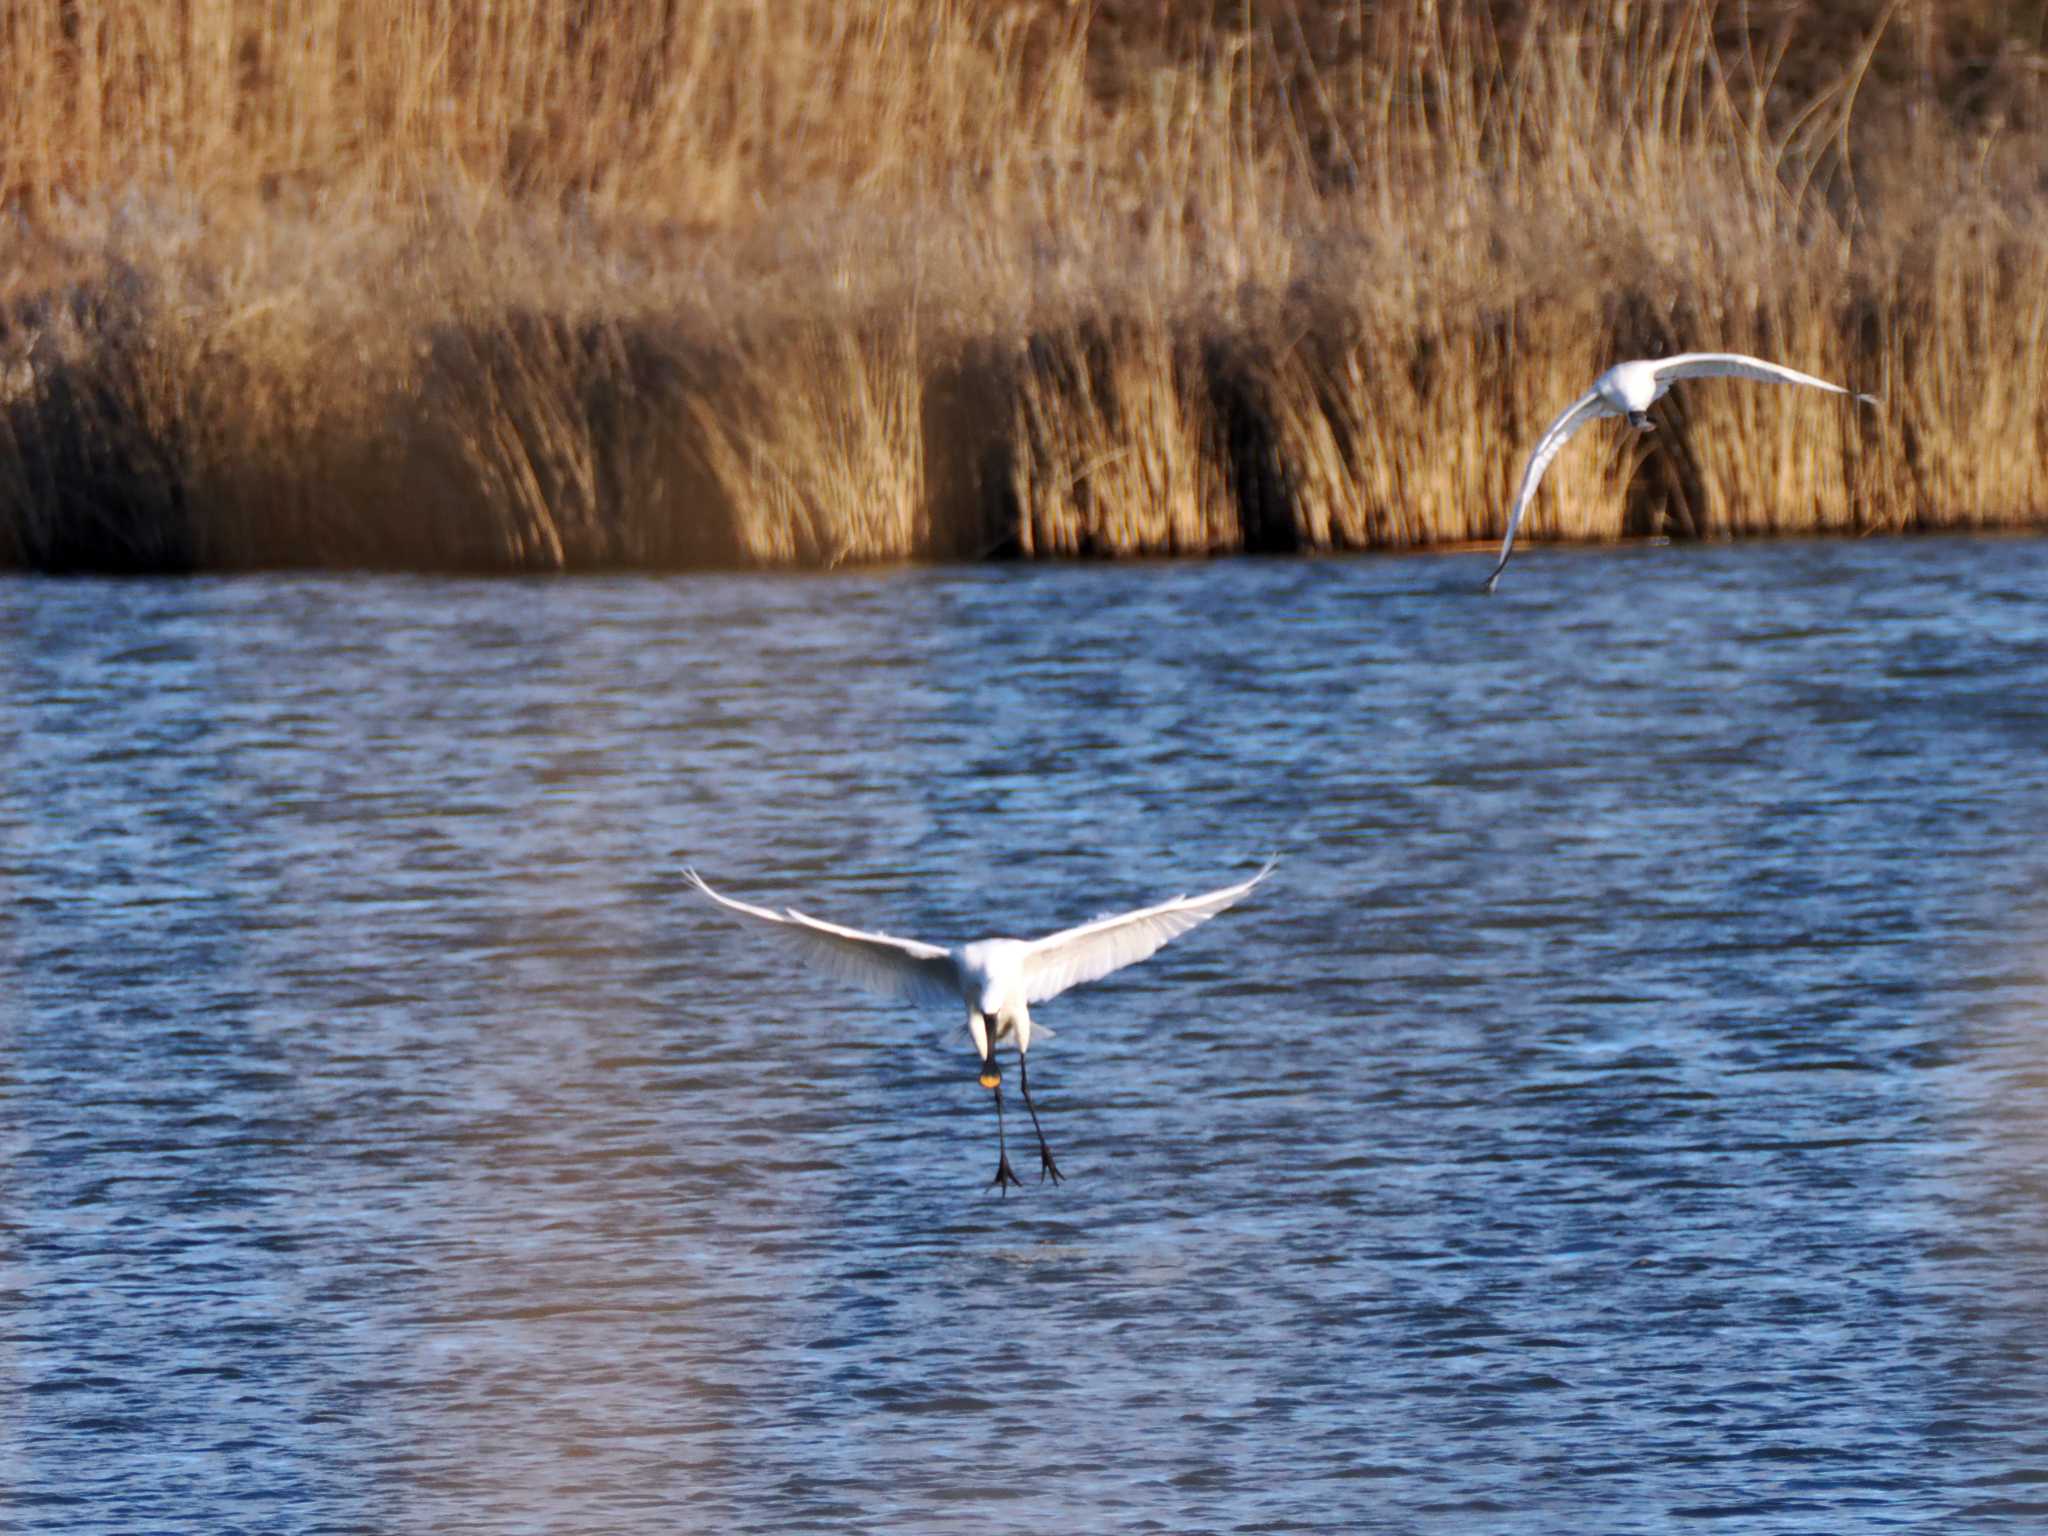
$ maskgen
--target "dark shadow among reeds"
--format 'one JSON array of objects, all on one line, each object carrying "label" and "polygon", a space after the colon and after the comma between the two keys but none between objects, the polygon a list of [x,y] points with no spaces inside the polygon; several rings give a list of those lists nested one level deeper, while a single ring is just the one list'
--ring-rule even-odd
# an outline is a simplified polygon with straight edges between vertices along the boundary
[{"label": "dark shadow among reeds", "polygon": [[10,514],[0,521],[0,546],[11,563],[51,572],[100,571],[123,573],[190,570],[197,560],[188,511],[181,415],[161,395],[151,375],[147,319],[133,299],[105,291],[75,290],[18,301],[0,321],[0,503]]},{"label": "dark shadow among reeds", "polygon": [[1015,352],[984,340],[936,352],[924,388],[925,479],[934,510],[935,547],[918,553],[941,559],[1015,559],[1025,554],[1017,489],[1017,442],[1011,429],[1018,363]]}]

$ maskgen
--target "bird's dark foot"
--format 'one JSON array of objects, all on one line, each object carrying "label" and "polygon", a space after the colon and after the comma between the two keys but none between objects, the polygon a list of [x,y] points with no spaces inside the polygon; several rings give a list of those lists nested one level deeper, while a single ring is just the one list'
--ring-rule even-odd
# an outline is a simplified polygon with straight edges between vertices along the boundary
[{"label": "bird's dark foot", "polygon": [[1005,1153],[1000,1158],[998,1170],[988,1187],[998,1187],[1006,1194],[1008,1186],[1022,1187],[1022,1182],[1015,1173]]},{"label": "bird's dark foot", "polygon": [[1063,1178],[1049,1150],[1041,1146],[1041,1184],[1048,1176],[1056,1185],[1062,1182]]}]

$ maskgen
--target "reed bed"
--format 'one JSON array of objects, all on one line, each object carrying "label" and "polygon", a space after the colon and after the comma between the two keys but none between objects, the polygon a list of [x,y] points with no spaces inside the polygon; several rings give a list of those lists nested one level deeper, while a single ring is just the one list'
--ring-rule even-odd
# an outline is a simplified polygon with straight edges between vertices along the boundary
[{"label": "reed bed", "polygon": [[1533,436],[1612,359],[1691,347],[1754,351],[1882,395],[1881,407],[1706,381],[1670,396],[1651,435],[1591,431],[1554,465],[1526,525],[1533,538],[1720,537],[2048,523],[2048,20],[2038,8],[1821,0],[1617,5],[1243,0],[1211,11],[1114,0],[708,0],[704,3],[404,0],[382,8],[192,0],[102,10],[23,0],[0,16],[0,563],[51,569],[178,569],[313,565],[522,570],[1406,547],[1497,537]]}]

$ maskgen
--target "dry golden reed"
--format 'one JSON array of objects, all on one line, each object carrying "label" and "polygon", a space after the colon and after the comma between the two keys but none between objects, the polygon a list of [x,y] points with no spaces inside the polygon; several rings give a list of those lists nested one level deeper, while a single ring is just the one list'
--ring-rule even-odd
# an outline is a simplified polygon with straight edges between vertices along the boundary
[{"label": "dry golden reed", "polygon": [[1140,318],[1109,326],[1090,326],[1032,338],[1017,368],[1011,429],[1017,552],[1026,556],[1104,554],[1132,551],[1178,554],[1208,553],[1242,547],[1244,533],[1223,476],[1199,359],[1185,355],[1186,342],[1166,323]]},{"label": "dry golden reed", "polygon": [[1693,347],[1753,351],[1882,395],[1881,408],[1707,381],[1673,393],[1652,436],[1591,431],[1555,465],[1527,521],[1532,537],[1584,539],[2028,525],[2048,520],[2048,117],[2038,102],[2048,44],[2019,9],[1899,0],[1777,0],[1777,4],[1254,0],[1215,9],[1112,0],[391,1],[166,0],[121,8],[19,0],[0,27],[0,562],[49,568],[191,569],[316,564],[507,570],[1420,546],[1496,537],[1534,434],[1614,359]]},{"label": "dry golden reed", "polygon": [[781,333],[747,336],[715,388],[694,394],[687,405],[724,505],[745,511],[736,519],[738,555],[749,562],[833,564],[895,558],[932,549],[929,499],[925,489],[924,369],[914,325],[864,325],[849,317],[837,324],[806,324]]}]

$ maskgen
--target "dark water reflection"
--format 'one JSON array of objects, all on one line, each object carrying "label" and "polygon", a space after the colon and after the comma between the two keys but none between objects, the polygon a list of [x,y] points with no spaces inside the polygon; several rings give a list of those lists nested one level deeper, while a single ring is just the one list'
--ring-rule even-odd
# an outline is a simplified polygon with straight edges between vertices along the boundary
[{"label": "dark water reflection", "polygon": [[[1532,556],[1485,602],[1482,557],[514,584],[374,579],[0,584],[0,1524],[22,1531],[1450,1530],[1879,1529],[2048,1513],[2048,544],[1925,540]],[[742,893],[938,938],[1027,931],[1237,875],[1279,848],[1275,884],[1144,968],[1046,1006],[1033,1083],[1069,1183],[992,1197],[993,1125],[952,1018],[909,1015],[795,974],[680,887],[685,859]]]}]

